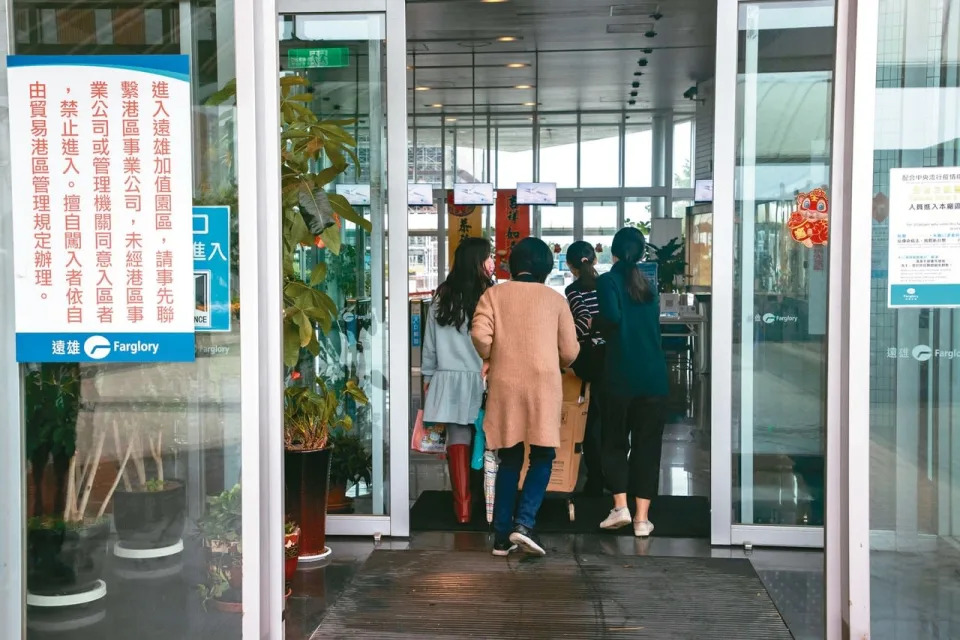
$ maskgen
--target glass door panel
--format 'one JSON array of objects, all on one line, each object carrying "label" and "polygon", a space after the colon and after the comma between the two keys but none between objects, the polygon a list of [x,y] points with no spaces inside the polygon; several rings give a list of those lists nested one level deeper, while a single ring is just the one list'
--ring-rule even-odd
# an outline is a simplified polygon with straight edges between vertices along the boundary
[{"label": "glass door panel", "polygon": [[618,230],[618,203],[614,200],[604,202],[584,202],[582,208],[582,239],[589,243],[597,249],[597,270],[601,273],[608,271],[612,264],[611,242],[613,237]]},{"label": "glass door panel", "polygon": [[[285,196],[285,221],[300,215],[317,235],[314,244],[294,249],[294,278],[327,296],[336,311],[329,320],[314,321],[310,346],[300,349],[296,364],[288,368],[288,387],[326,388],[337,394],[341,419],[331,435],[332,453],[330,514],[383,515],[388,511],[386,499],[388,414],[387,382],[389,365],[386,280],[387,263],[385,17],[380,14],[280,15],[281,90],[287,92],[281,111],[286,149],[282,178]],[[317,210],[298,196],[288,200],[289,189],[298,189],[298,179],[312,183],[319,206]],[[324,152],[310,154],[311,146],[303,147],[302,130],[316,131],[317,122],[325,136],[312,135],[305,140],[317,140]],[[363,396],[348,391],[356,383]],[[297,305],[288,295],[287,305]]]},{"label": "glass door panel", "polygon": [[828,253],[827,248],[834,33],[833,2],[819,0],[787,3],[741,3],[737,113],[736,212],[734,283],[733,405],[733,523],[784,525],[822,525],[824,517],[824,450],[825,434]]},{"label": "glass door panel", "polygon": [[542,206],[538,208],[539,216],[540,233],[539,237],[551,247],[556,257],[555,269],[548,278],[547,285],[564,294],[565,287],[573,281],[573,277],[565,263],[565,256],[567,248],[574,242],[575,212],[578,203],[571,201],[560,201],[556,206],[550,207]]}]

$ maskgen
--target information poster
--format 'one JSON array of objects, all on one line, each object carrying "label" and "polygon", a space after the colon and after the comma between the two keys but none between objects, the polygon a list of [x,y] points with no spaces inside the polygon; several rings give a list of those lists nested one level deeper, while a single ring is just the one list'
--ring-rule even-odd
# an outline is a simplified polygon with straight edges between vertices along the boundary
[{"label": "information poster", "polygon": [[496,276],[501,279],[509,279],[509,258],[513,248],[519,241],[529,236],[531,228],[530,219],[530,208],[526,205],[519,205],[517,201],[517,192],[513,190],[499,190],[497,194],[496,211]]},{"label": "information poster", "polygon": [[890,181],[888,272],[889,276],[888,307],[960,307],[960,167],[946,168],[925,168],[891,169]]},{"label": "information poster", "polygon": [[194,359],[194,306],[191,107],[188,56],[10,56],[8,62],[12,153],[19,161],[12,163],[15,254],[16,335],[17,359],[22,362],[134,362],[189,361]]},{"label": "information poster", "polygon": [[231,328],[231,310],[230,257],[231,253],[230,234],[230,208],[225,206],[193,207],[193,249],[195,292],[195,303],[194,318],[196,331],[219,332],[229,332]]},{"label": "information poster", "polygon": [[481,237],[483,233],[483,207],[478,205],[455,205],[453,191],[448,191],[448,209],[447,223],[448,245],[448,268],[452,268],[454,255],[461,241],[468,237]]}]

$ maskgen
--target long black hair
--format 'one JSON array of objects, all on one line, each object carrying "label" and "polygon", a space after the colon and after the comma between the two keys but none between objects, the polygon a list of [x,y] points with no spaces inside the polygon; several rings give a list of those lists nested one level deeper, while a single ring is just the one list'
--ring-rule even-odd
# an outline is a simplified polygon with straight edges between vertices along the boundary
[{"label": "long black hair", "polygon": [[466,322],[468,328],[472,326],[472,319],[478,302],[483,293],[494,284],[484,265],[491,255],[491,245],[488,239],[471,237],[463,240],[455,251],[452,268],[446,280],[438,287],[435,298],[437,322],[439,326],[454,326],[459,331]]},{"label": "long black hair", "polygon": [[646,241],[642,232],[633,227],[626,227],[618,231],[614,237],[611,251],[625,271],[627,292],[631,299],[640,303],[650,303],[654,298],[654,292],[650,283],[636,266],[644,256],[646,247]]},{"label": "long black hair", "polygon": [[568,247],[566,254],[566,261],[569,266],[577,271],[578,281],[584,289],[591,290],[596,289],[596,282],[598,274],[593,264],[596,262],[596,253],[594,248],[586,241],[576,241]]}]

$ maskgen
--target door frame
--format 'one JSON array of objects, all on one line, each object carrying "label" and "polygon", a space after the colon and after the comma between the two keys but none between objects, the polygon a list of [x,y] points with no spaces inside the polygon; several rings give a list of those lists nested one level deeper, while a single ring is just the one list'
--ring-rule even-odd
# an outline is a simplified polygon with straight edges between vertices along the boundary
[{"label": "door frame", "polygon": [[[243,371],[257,374],[243,376],[242,457],[245,491],[243,495],[243,541],[244,638],[283,638],[283,440],[281,428],[283,403],[282,318],[274,312],[282,303],[281,230],[277,212],[280,208],[279,141],[279,59],[278,16],[282,14],[385,14],[386,48],[387,199],[386,213],[389,232],[387,250],[391,256],[407,256],[406,42],[405,2],[398,0],[235,0],[236,42],[249,45],[236,47],[236,64],[238,100],[238,152],[240,225],[249,232],[241,234],[241,250],[248,258],[241,266],[241,299],[257,300],[257,305],[242,305],[241,322],[253,345],[243,344]],[[407,334],[409,319],[406,272],[392,272],[386,284],[389,339],[388,391],[395,401],[389,404],[385,492],[389,515],[329,517],[327,534],[408,536],[409,524],[407,440],[409,389]]]}]

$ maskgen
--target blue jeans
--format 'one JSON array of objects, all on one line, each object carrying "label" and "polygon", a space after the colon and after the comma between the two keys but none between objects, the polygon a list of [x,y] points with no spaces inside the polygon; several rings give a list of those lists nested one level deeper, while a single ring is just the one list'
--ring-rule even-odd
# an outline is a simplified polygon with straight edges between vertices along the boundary
[{"label": "blue jeans", "polygon": [[517,493],[525,450],[524,443],[519,443],[513,447],[498,450],[500,462],[496,478],[493,529],[498,537],[507,537],[512,531],[515,524],[524,526],[530,529],[534,529],[537,514],[544,498],[549,481],[556,452],[554,448],[531,445],[530,461],[518,505]]}]

